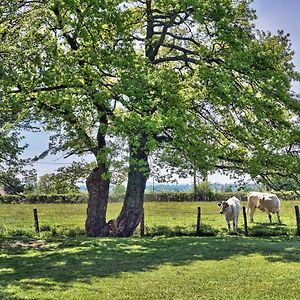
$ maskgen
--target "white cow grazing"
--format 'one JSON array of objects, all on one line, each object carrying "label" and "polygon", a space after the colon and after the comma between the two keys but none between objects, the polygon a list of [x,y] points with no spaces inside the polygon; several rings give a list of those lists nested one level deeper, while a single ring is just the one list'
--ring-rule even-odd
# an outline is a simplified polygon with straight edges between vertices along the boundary
[{"label": "white cow grazing", "polygon": [[272,220],[271,213],[276,213],[277,215],[278,220],[279,224],[281,224],[280,215],[279,216],[280,206],[280,201],[278,197],[274,194],[268,194],[259,199],[259,201],[257,207],[261,210],[268,213],[269,219],[271,224]]},{"label": "white cow grazing", "polygon": [[[279,216],[280,202],[278,198],[275,194],[268,193],[268,192],[262,193],[264,192],[250,192],[247,196],[247,210],[249,214],[250,212],[250,223],[254,222],[253,216],[256,209],[258,207],[263,211],[267,211],[268,215],[269,213],[269,218],[271,221],[271,217],[270,212],[275,211],[272,213],[278,212],[277,214],[279,222],[280,222]],[[273,201],[267,201],[266,207],[267,205],[268,207],[266,210],[265,206],[266,205],[262,203],[261,199],[264,199],[274,199],[273,204],[270,203]],[[261,200],[261,205],[260,203]]]},{"label": "white cow grazing", "polygon": [[239,199],[235,197],[231,197],[226,201],[222,201],[218,203],[218,205],[220,208],[220,214],[224,214],[225,219],[227,223],[228,229],[228,233],[230,230],[230,221],[233,221],[233,224],[234,232],[237,233],[238,225],[238,220],[240,208],[240,203]]},{"label": "white cow grazing", "polygon": [[254,213],[258,205],[259,201],[259,199],[268,194],[269,193],[255,192],[250,192],[247,196],[247,210],[249,214],[250,212],[250,223],[254,222],[254,218],[253,220]]}]

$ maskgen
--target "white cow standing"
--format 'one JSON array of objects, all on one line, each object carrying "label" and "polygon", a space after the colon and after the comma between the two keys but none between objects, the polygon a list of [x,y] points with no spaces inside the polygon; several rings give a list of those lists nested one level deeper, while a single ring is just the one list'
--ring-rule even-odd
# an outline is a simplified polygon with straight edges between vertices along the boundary
[{"label": "white cow standing", "polygon": [[271,213],[275,213],[277,214],[278,222],[281,223],[279,212],[280,212],[280,201],[278,197],[274,194],[270,193],[254,192],[250,192],[247,197],[247,203],[248,211],[250,214],[250,223],[254,222],[253,218],[256,208],[258,208],[264,212],[267,212],[271,224],[272,217],[271,219]]},{"label": "white cow standing", "polygon": [[240,209],[240,203],[239,199],[235,197],[231,197],[226,201],[222,201],[218,203],[218,205],[220,208],[220,214],[224,214],[225,219],[227,223],[228,229],[228,233],[230,230],[230,221],[233,221],[233,224],[234,232],[237,233],[238,225],[238,221]]}]

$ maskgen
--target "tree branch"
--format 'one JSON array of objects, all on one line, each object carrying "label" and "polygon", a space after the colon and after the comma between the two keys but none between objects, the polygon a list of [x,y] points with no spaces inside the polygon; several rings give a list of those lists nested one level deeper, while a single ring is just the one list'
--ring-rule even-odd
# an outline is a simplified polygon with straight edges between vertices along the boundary
[{"label": "tree branch", "polygon": [[186,54],[186,55],[190,54],[191,55],[197,55],[197,52],[193,51],[183,47],[173,44],[166,43],[161,46],[168,48],[172,50],[175,50],[180,51]]},{"label": "tree branch", "polygon": [[189,62],[194,64],[198,64],[200,61],[196,59],[188,57],[184,55],[181,56],[165,57],[158,58],[152,61],[153,64],[157,64],[165,62],[176,62],[174,61],[189,63]]},{"label": "tree branch", "polygon": [[32,93],[46,91],[51,91],[68,89],[75,88],[84,88],[84,86],[82,85],[71,85],[61,84],[63,85],[52,86],[36,88],[32,89],[31,91],[27,91],[19,86],[18,87],[16,90],[12,90],[9,92],[7,93],[11,94],[22,93],[26,92],[27,93]]}]

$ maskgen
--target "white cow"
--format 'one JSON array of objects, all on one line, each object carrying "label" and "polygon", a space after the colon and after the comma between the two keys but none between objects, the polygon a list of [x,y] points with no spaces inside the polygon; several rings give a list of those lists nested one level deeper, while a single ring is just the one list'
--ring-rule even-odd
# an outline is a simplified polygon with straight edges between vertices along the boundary
[{"label": "white cow", "polygon": [[268,216],[271,224],[272,220],[271,213],[276,213],[277,215],[278,220],[279,224],[281,224],[280,215],[279,216],[280,206],[280,201],[278,197],[274,194],[268,194],[259,199],[259,201],[257,207],[261,210],[268,213]]},{"label": "white cow", "polygon": [[[279,218],[280,201],[276,195],[271,193],[265,192],[266,193],[258,192],[250,192],[247,196],[247,208],[249,214],[250,212],[250,223],[254,222],[253,218],[256,208],[258,208],[263,211],[265,211],[268,213],[270,221],[271,223],[271,211],[274,215],[275,211],[277,214],[278,220],[280,224],[280,216]],[[266,202],[264,201],[267,200]]]},{"label": "white cow", "polygon": [[240,203],[239,199],[235,197],[231,197],[226,201],[222,201],[218,203],[218,205],[220,208],[220,214],[224,214],[225,219],[227,223],[228,229],[228,233],[230,230],[230,221],[233,221],[233,224],[234,232],[237,233],[238,225],[238,220],[240,208]]}]

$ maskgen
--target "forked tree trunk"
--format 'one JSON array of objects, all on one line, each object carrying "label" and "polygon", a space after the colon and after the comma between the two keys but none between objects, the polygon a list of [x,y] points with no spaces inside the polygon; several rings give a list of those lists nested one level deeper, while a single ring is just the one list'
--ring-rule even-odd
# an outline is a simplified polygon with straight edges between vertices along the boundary
[{"label": "forked tree trunk", "polygon": [[108,222],[109,230],[109,235],[112,236],[126,237],[131,236],[136,228],[139,224],[142,218],[143,214],[144,194],[147,180],[149,176],[149,172],[148,155],[145,149],[146,138],[147,140],[146,134],[141,134],[140,144],[134,147],[131,145],[129,146],[130,150],[129,170],[127,187],[124,201],[122,209],[117,219]]},{"label": "forked tree trunk", "polygon": [[131,171],[129,174],[127,188],[123,205],[122,209],[116,221],[113,236],[119,236],[126,237],[131,236],[136,228],[139,224],[142,218],[143,214],[144,193],[147,179],[143,172],[139,171]]},{"label": "forked tree trunk", "polygon": [[87,211],[87,218],[85,224],[86,235],[94,237],[99,236],[106,236],[108,230],[106,222],[106,213],[108,200],[109,190],[109,180],[102,178],[106,171],[105,167],[101,165],[92,170],[86,182],[87,187],[89,195]]}]

